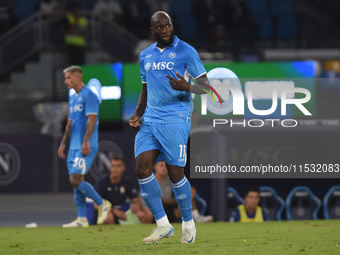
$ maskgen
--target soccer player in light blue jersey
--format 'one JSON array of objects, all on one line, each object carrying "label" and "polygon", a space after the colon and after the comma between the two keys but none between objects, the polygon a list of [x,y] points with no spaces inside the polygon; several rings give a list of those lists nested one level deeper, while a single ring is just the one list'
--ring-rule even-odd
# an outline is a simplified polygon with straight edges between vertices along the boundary
[{"label": "soccer player in light blue jersey", "polygon": [[83,84],[82,79],[82,69],[78,66],[72,66],[64,69],[65,83],[69,89],[74,89],[75,93],[69,97],[69,116],[64,135],[58,150],[58,156],[64,160],[67,156],[64,153],[67,141],[70,139],[70,146],[67,157],[67,165],[70,177],[70,182],[74,190],[74,201],[77,208],[78,218],[74,221],[68,224],[63,225],[64,228],[77,227],[89,227],[86,215],[86,197],[93,199],[98,206],[98,219],[97,224],[102,224],[105,220],[111,207],[110,202],[102,199],[91,184],[83,180],[84,176],[89,170],[98,150],[98,121],[97,117],[99,112],[99,98],[92,90]]},{"label": "soccer player in light blue jersey", "polygon": [[[174,231],[164,211],[161,200],[161,190],[152,172],[154,163],[164,159],[182,217],[182,237],[179,243],[194,243],[196,236],[196,230],[192,215],[191,194],[190,185],[184,174],[184,168],[186,161],[187,142],[190,130],[190,102],[191,92],[198,94],[204,93],[198,85],[190,85],[189,79],[200,79],[199,84],[209,84],[204,67],[195,49],[185,42],[174,36],[173,26],[170,17],[167,13],[158,11],[151,18],[151,31],[155,37],[157,42],[141,52],[139,60],[140,71],[142,80],[142,90],[135,113],[130,119],[129,123],[132,128],[138,130],[135,143],[136,171],[142,193],[142,197],[155,218],[157,226],[150,236],[143,240],[144,245],[157,243],[160,239],[174,235]],[[143,115],[144,121],[140,120]]]}]

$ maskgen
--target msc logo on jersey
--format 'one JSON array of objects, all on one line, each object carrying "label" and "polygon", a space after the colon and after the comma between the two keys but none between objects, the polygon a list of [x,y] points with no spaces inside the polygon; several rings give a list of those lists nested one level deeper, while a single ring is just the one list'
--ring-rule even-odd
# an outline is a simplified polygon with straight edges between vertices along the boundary
[{"label": "msc logo on jersey", "polygon": [[78,104],[78,105],[71,106],[70,109],[70,113],[74,113],[78,111],[81,112],[83,109],[83,105],[82,104]]},{"label": "msc logo on jersey", "polygon": [[169,55],[169,58],[175,58],[176,57],[176,53],[175,52],[171,52]]},{"label": "msc logo on jersey", "polygon": [[152,70],[163,70],[165,69],[172,70],[174,65],[174,62],[159,62],[157,63],[153,62],[152,66]]}]

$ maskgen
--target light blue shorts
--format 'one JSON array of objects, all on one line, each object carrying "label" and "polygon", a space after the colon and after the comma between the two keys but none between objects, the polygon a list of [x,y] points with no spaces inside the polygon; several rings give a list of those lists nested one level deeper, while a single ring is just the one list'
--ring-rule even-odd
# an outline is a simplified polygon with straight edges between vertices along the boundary
[{"label": "light blue shorts", "polygon": [[89,148],[91,149],[91,153],[89,155],[85,156],[82,154],[81,150],[74,150],[70,149],[68,153],[67,160],[67,165],[70,176],[72,174],[70,173],[86,175],[85,174],[89,171],[98,150],[98,148]]},{"label": "light blue shorts", "polygon": [[160,154],[156,161],[165,160],[166,163],[173,166],[177,166],[184,167],[186,163],[187,155],[187,143],[190,131],[191,124],[190,119],[186,122],[180,123],[165,123],[143,122],[137,134],[135,141],[135,157],[142,153],[146,151],[154,150],[158,150]]}]

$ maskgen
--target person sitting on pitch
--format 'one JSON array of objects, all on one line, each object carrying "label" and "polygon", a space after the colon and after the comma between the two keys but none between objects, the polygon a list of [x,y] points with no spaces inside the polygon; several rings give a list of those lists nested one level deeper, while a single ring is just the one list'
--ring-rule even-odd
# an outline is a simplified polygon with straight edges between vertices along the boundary
[{"label": "person sitting on pitch", "polygon": [[[142,208],[141,203],[138,196],[138,191],[133,186],[130,180],[123,176],[125,169],[125,159],[121,156],[115,156],[111,159],[110,172],[98,179],[95,185],[95,189],[102,197],[111,202],[112,208],[109,212],[107,217],[103,224],[119,224],[119,220],[127,220],[127,216],[123,210],[123,205],[128,197],[131,202],[131,211],[138,215],[141,213],[136,213]],[[96,204],[94,202],[94,209],[97,210]],[[152,216],[151,211],[149,214]],[[142,217],[141,222],[144,223],[142,220]]]},{"label": "person sitting on pitch", "polygon": [[245,203],[238,206],[232,213],[230,218],[230,222],[259,222],[268,221],[269,219],[268,215],[265,212],[259,205],[260,200],[259,189],[258,187],[251,187],[247,190],[245,198],[244,196]]}]

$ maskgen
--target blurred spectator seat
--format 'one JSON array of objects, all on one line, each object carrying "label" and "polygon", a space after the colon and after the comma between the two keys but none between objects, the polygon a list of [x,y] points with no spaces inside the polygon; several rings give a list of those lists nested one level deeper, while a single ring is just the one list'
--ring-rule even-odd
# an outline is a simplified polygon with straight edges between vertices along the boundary
[{"label": "blurred spectator seat", "polygon": [[270,5],[270,11],[271,15],[275,18],[276,22],[276,28],[277,38],[282,39],[293,39],[297,37],[299,33],[300,29],[300,23],[295,14],[294,6],[292,1],[290,0],[271,0]]},{"label": "blurred spectator seat", "polygon": [[196,201],[197,209],[199,210],[200,214],[200,215],[204,215],[205,212],[207,208],[207,204],[205,200],[202,198],[196,193],[195,196],[194,200],[195,199]]},{"label": "blurred spectator seat", "polygon": [[228,188],[227,213],[227,219],[229,219],[231,215],[231,214],[236,207],[241,204],[245,204],[245,203],[244,199],[240,197],[238,193],[234,188],[230,187]]},{"label": "blurred spectator seat", "polygon": [[326,194],[323,199],[323,207],[324,215],[325,219],[340,219],[340,185],[336,185],[336,186],[331,187]]},{"label": "blurred spectator seat", "polygon": [[254,16],[258,16],[260,15],[265,16],[269,14],[269,6],[270,0],[246,0],[246,4],[249,10]]},{"label": "blurred spectator seat", "polygon": [[246,0],[246,5],[249,11],[252,15],[255,21],[258,25],[258,38],[261,39],[270,39],[272,38],[273,30],[273,22],[271,16],[270,9],[269,11],[270,5],[270,0]]},{"label": "blurred spectator seat", "polygon": [[[191,5],[191,1],[176,0],[172,0],[170,4],[170,15],[175,22],[174,29],[180,38],[184,38],[185,39],[190,38],[194,38],[195,36],[196,26],[196,22],[192,13]],[[175,25],[177,24],[178,26]]]},{"label": "blurred spectator seat", "polygon": [[285,206],[285,203],[283,199],[277,195],[276,191],[272,188],[267,186],[263,186],[259,188],[260,190],[260,196],[261,200],[260,205],[262,208],[267,214],[271,220],[277,220],[282,221],[281,214]]},{"label": "blurred spectator seat", "polygon": [[258,37],[261,39],[271,39],[273,34],[273,22],[271,17],[270,16],[254,15],[254,18],[255,20],[258,24]]},{"label": "blurred spectator seat", "polygon": [[280,39],[292,39],[296,38],[299,34],[300,29],[301,25],[298,19],[293,15],[288,15],[290,16],[279,16],[277,20],[277,37]]},{"label": "blurred spectator seat", "polygon": [[38,8],[38,1],[36,0],[13,0],[14,11],[13,12],[13,16],[17,19],[18,23],[19,23],[27,18],[33,14]]},{"label": "blurred spectator seat", "polygon": [[321,202],[319,198],[316,197],[308,187],[304,186],[298,186],[291,190],[286,199],[286,212],[287,220],[299,220],[318,219],[317,214],[321,206]]},{"label": "blurred spectator seat", "polygon": [[281,16],[290,15],[294,15],[294,6],[292,1],[290,0],[271,0],[270,3],[270,10],[272,15],[275,16]]}]

